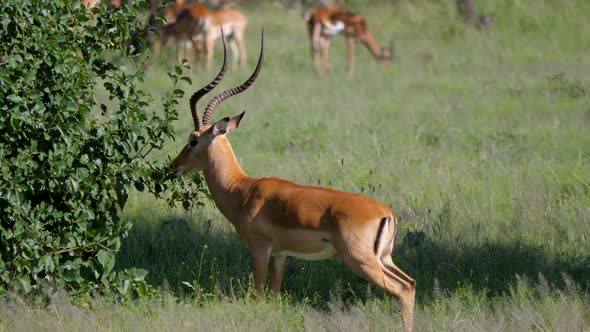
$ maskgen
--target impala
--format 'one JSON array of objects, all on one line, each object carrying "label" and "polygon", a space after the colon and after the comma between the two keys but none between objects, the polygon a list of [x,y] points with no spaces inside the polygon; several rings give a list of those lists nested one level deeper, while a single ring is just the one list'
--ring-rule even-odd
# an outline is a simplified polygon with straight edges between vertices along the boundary
[{"label": "impala", "polygon": [[[204,28],[204,19],[209,12],[207,7],[199,5],[190,5],[185,7],[176,14],[166,11],[165,14],[169,23],[162,25],[153,20],[149,20],[156,23],[152,26],[159,30],[159,38],[156,43],[154,52],[157,56],[160,52],[161,45],[166,45],[169,39],[173,38],[176,43],[177,58],[180,63],[182,58],[186,58],[186,54],[187,44],[191,44],[195,51],[197,58],[202,49],[201,45],[202,41],[201,35]],[[167,7],[170,9],[175,7]]]},{"label": "impala", "polygon": [[330,45],[330,37],[337,35],[344,35],[346,40],[348,57],[348,75],[352,76],[354,69],[354,43],[358,41],[368,48],[371,53],[380,64],[390,62],[393,57],[393,48],[381,48],[379,44],[367,26],[366,22],[361,16],[350,11],[344,8],[336,7],[328,7],[319,9],[305,17],[311,42],[312,58],[316,74],[321,78],[325,71],[331,71],[331,67],[328,60],[328,52]]},{"label": "impala", "polygon": [[398,219],[390,208],[370,198],[355,194],[316,187],[304,186],[276,178],[250,178],[241,168],[226,135],[238,127],[245,113],[212,122],[212,117],[218,105],[225,100],[248,89],[255,81],[260,71],[264,55],[263,37],[260,54],[255,70],[247,81],[214,97],[206,107],[203,117],[198,114],[197,101],[219,84],[227,69],[227,50],[224,42],[224,57],[222,69],[213,81],[193,94],[190,100],[190,107],[195,129],[189,135],[188,143],[172,162],[171,169],[176,176],[196,170],[202,170],[213,200],[220,211],[232,224],[251,252],[253,260],[254,287],[257,295],[262,292],[270,264],[270,292],[274,295],[279,293],[284,273],[287,255],[310,261],[338,257],[354,272],[384,289],[400,300],[405,331],[412,331],[416,282],[394,264],[391,256],[397,229]]},{"label": "impala", "polygon": [[193,15],[198,18],[203,16],[208,13],[209,10],[206,6],[197,4],[185,4],[185,0],[176,0],[172,6],[167,7],[162,11],[165,17],[168,24],[174,23],[181,12],[185,10],[191,10]]},{"label": "impala", "polygon": [[223,29],[224,35],[232,50],[233,60],[233,69],[237,66],[245,67],[247,54],[244,42],[244,36],[247,23],[247,17],[239,11],[232,9],[223,9],[213,12],[209,12],[204,19],[202,35],[204,42],[204,47],[206,55],[206,69],[211,70],[214,51],[214,42],[222,36],[220,32]]}]

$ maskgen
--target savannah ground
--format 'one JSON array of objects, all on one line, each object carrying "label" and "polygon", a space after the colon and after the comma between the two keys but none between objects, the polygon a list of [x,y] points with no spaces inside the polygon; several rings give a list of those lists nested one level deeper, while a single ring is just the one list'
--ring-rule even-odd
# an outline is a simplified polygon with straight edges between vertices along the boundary
[{"label": "savannah ground", "polygon": [[[520,1],[479,1],[482,11],[494,13],[495,26],[486,32],[466,28],[455,15],[454,2],[399,2],[395,5],[357,6],[378,39],[386,44],[393,36],[397,55],[392,65],[379,68],[365,49],[358,45],[354,80],[346,78],[344,41],[335,39],[329,54],[335,72],[318,81],[312,73],[308,39],[300,13],[271,5],[242,8],[250,20],[247,31],[248,69],[229,71],[218,92],[242,82],[251,73],[258,54],[261,27],[265,29],[266,58],[259,80],[246,92],[220,105],[215,118],[247,111],[239,129],[229,136],[243,169],[252,177],[276,176],[302,183],[367,194],[393,207],[401,217],[393,260],[418,282],[415,330],[445,331],[520,330],[586,331],[590,329],[590,21],[590,2],[582,0]],[[40,309],[18,304],[0,303],[0,330],[188,330],[317,330],[342,331],[402,329],[397,301],[351,273],[338,260],[310,262],[289,258],[280,299],[250,300],[250,255],[230,225],[208,200],[200,210],[169,209],[148,195],[136,192],[122,214],[134,227],[118,255],[117,268],[141,267],[149,270],[148,281],[162,293],[160,298],[119,305],[105,298],[71,303],[64,294],[56,294],[50,307]],[[156,95],[163,95],[169,86],[165,73],[175,57],[171,51],[166,58],[148,59],[146,87]],[[192,127],[187,95],[180,109],[176,141],[153,153],[153,158],[165,159],[178,153]],[[214,74],[192,68],[193,87],[185,86],[189,94],[208,82]],[[217,47],[216,62],[219,66],[221,51]]]}]

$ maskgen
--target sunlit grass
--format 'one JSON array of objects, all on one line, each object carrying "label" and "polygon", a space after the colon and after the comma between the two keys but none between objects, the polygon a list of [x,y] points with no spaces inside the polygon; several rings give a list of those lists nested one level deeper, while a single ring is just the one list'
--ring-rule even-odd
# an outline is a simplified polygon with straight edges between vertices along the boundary
[{"label": "sunlit grass", "polygon": [[[325,309],[317,309],[305,303],[294,303],[286,299],[274,300],[267,299],[256,301],[246,298],[197,301],[191,300],[178,301],[174,296],[164,293],[161,299],[146,300],[124,306],[99,299],[94,300],[90,309],[71,304],[64,295],[55,295],[50,306],[44,310],[33,309],[28,306],[0,304],[0,330],[15,331],[200,331],[371,331],[401,330],[401,325],[389,300],[372,299],[347,305],[336,295],[328,301]],[[445,293],[440,290],[428,304],[417,306],[415,329],[419,331],[585,331],[587,327],[589,298],[585,295],[580,295],[575,288],[563,291],[552,290],[541,278],[538,284],[522,279],[505,296],[492,301],[483,294],[476,292],[467,286],[452,293]]]},{"label": "sunlit grass", "polygon": [[[561,7],[546,3],[523,6],[506,1],[486,7],[497,16],[495,27],[488,31],[473,31],[455,20],[453,7],[437,4],[386,6],[362,9],[378,39],[386,43],[395,36],[397,58],[392,65],[379,68],[365,49],[358,47],[356,77],[347,79],[343,40],[335,40],[330,57],[335,71],[323,80],[317,80],[311,70],[308,41],[299,13],[268,7],[259,15],[251,15],[248,38],[250,68],[254,65],[258,50],[260,28],[265,27],[266,59],[260,78],[249,91],[219,106],[218,117],[248,111],[241,126],[230,138],[242,166],[252,177],[277,176],[298,182],[367,194],[392,206],[403,217],[394,259],[418,281],[418,299],[427,308],[436,288],[468,292],[496,302],[509,297],[519,275],[536,280],[540,272],[554,287],[565,287],[563,272],[586,292],[590,273],[590,171],[590,137],[585,133],[590,123],[590,83],[584,74],[590,73],[590,60],[582,55],[589,51],[580,31],[590,31],[588,22],[578,14],[589,10],[588,4],[571,4]],[[250,255],[233,230],[211,204],[194,214],[176,211],[155,211],[149,198],[140,195],[125,213],[136,226],[120,256],[120,265],[147,267],[156,286],[164,284],[177,294],[196,293],[181,281],[196,285],[197,293],[210,293],[219,298],[247,291],[250,275]],[[367,283],[353,275],[337,261],[307,262],[289,259],[284,289],[298,303],[308,303],[316,308],[323,308],[336,288],[346,301],[367,300]],[[230,72],[219,90],[236,85],[249,75],[250,70]],[[178,124],[178,138],[182,142],[192,126],[187,108]],[[163,75],[158,67],[148,72],[148,85],[157,86]],[[213,74],[192,72],[197,87],[207,82]],[[153,252],[142,257],[141,251],[149,247]],[[169,148],[172,156],[178,149]]]}]

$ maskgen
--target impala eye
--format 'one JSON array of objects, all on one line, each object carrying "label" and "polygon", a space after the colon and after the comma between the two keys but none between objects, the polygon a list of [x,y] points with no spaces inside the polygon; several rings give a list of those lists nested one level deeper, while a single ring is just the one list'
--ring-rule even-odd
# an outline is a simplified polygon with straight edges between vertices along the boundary
[{"label": "impala eye", "polygon": [[192,148],[193,147],[197,145],[198,143],[198,141],[196,140],[191,140],[189,144]]}]

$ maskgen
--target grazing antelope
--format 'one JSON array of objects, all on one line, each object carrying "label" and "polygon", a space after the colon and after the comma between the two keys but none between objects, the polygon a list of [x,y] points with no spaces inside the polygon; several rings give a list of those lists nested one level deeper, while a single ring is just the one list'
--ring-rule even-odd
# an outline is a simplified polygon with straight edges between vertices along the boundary
[{"label": "grazing antelope", "polygon": [[244,36],[247,23],[247,17],[238,10],[230,9],[223,9],[210,13],[204,17],[203,32],[204,45],[206,56],[206,69],[211,71],[214,49],[214,42],[222,36],[220,32],[223,29],[224,35],[232,50],[233,60],[233,69],[237,66],[244,67],[246,62],[247,53],[244,42]]},{"label": "grazing antelope", "polygon": [[188,143],[173,161],[171,167],[172,172],[179,176],[195,170],[202,170],[213,200],[220,211],[233,225],[241,238],[250,249],[253,259],[254,288],[258,295],[262,292],[270,263],[270,292],[275,295],[279,293],[284,273],[287,255],[307,260],[317,260],[339,257],[354,272],[384,289],[401,300],[401,311],[406,331],[412,331],[416,282],[394,264],[391,257],[399,220],[391,209],[375,200],[360,195],[316,187],[304,186],[276,178],[250,178],[241,168],[226,135],[238,127],[245,113],[212,122],[212,117],[218,105],[225,100],[248,89],[255,81],[260,71],[264,56],[264,47],[262,38],[260,55],[255,70],[248,80],[241,85],[223,92],[212,99],[206,107],[203,117],[199,115],[196,102],[221,82],[227,68],[227,50],[224,43],[224,57],[222,69],[213,81],[193,94],[190,100],[190,107],[195,127],[189,136]]},{"label": "grazing antelope", "polygon": [[193,11],[192,14],[197,16],[195,17],[200,17],[208,13],[208,9],[206,6],[197,4],[185,4],[185,0],[176,0],[172,6],[167,7],[162,11],[166,19],[167,25],[175,22],[179,14],[183,11],[188,9]]},{"label": "grazing antelope", "polygon": [[180,63],[186,56],[187,43],[191,43],[198,58],[202,49],[201,45],[202,41],[202,33],[204,29],[204,19],[209,12],[207,7],[199,5],[191,5],[185,7],[176,15],[165,12],[166,16],[170,15],[170,23],[163,25],[156,22],[153,26],[159,30],[159,40],[157,40],[154,51],[157,56],[160,52],[161,45],[166,45],[169,39],[173,38],[176,43],[177,58]]},{"label": "grazing antelope", "polygon": [[335,35],[343,34],[346,40],[348,56],[348,75],[352,76],[354,69],[354,43],[358,41],[368,48],[368,49],[378,62],[382,64],[391,61],[393,57],[393,47],[382,49],[369,29],[363,17],[344,8],[338,7],[327,7],[319,9],[312,13],[305,16],[309,35],[311,42],[311,47],[312,59],[316,73],[321,78],[325,71],[331,71],[331,66],[328,60],[328,52],[330,45],[330,38]]}]

